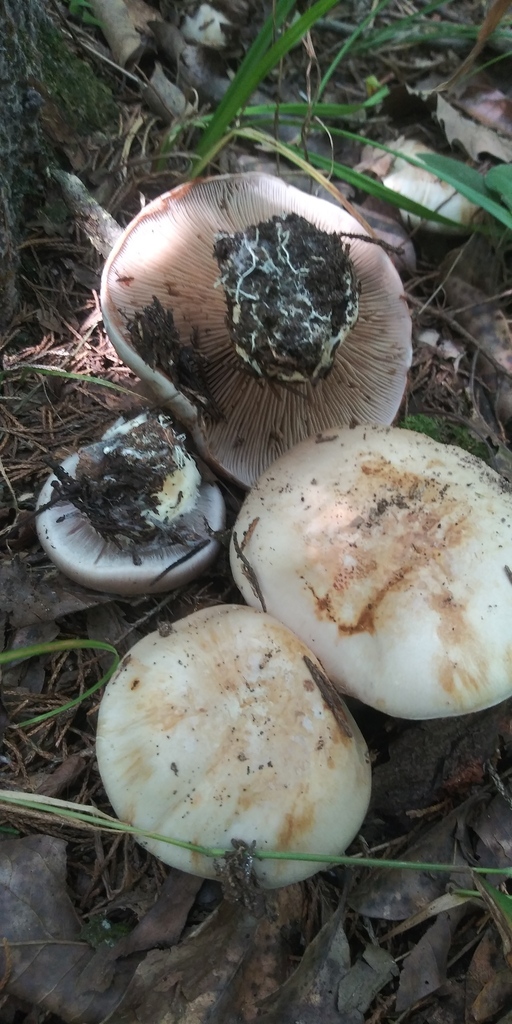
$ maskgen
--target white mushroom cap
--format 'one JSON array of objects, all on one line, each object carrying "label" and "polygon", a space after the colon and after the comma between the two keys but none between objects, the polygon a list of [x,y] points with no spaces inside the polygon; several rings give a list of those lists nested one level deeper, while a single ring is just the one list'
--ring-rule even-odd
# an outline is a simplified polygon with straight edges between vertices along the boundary
[{"label": "white mushroom cap", "polygon": [[[175,623],[169,635],[150,634],[132,648],[106,687],[99,714],[97,737],[98,766],[109,798],[120,819],[148,831],[210,848],[230,849],[232,838],[262,850],[340,854],[355,836],[365,815],[370,795],[370,771],[367,747],[349,712],[334,691],[334,705],[328,706],[329,685],[315,657],[298,638],[273,618],[243,606],[225,605],[199,611]],[[168,864],[204,877],[217,877],[216,864],[208,857],[150,838],[140,842]],[[277,887],[305,878],[322,867],[317,862],[254,860],[255,874],[263,887]]]},{"label": "white mushroom cap", "polygon": [[260,607],[262,596],[267,610],[291,627],[314,650],[328,676],[345,692],[380,710],[399,717],[423,719],[467,713],[492,706],[512,694],[512,583],[507,565],[512,568],[512,496],[507,484],[480,460],[453,446],[444,446],[421,434],[398,428],[361,427],[334,429],[304,442],[282,457],[262,476],[244,502],[235,527],[231,555],[233,575],[248,604]]},{"label": "white mushroom cap", "polygon": [[218,50],[225,49],[228,41],[229,33],[233,29],[233,25],[223,13],[208,3],[200,3],[198,7],[190,13],[186,13],[180,26],[180,30],[186,42],[204,46]]},{"label": "white mushroom cap", "polygon": [[[151,388],[158,397],[191,432],[203,458],[243,486],[249,486],[277,456],[305,437],[334,423],[372,422],[391,423],[401,402],[411,358],[411,324],[400,280],[387,254],[376,244],[346,237],[346,233],[365,234],[357,221],[337,206],[302,192],[278,178],[258,173],[211,178],[181,186],[149,203],[128,226],[111,253],[102,274],[101,303],[106,330],[119,355]],[[226,297],[219,283],[219,267],[213,253],[215,241],[223,233],[235,233],[287,213],[299,215],[329,234],[339,234],[349,246],[349,254],[361,289],[358,320],[337,349],[331,370],[322,380],[289,384],[252,375],[232,343],[226,322]],[[202,405],[192,388],[182,387],[175,367],[164,366],[163,344],[159,344],[157,356],[139,345],[137,352],[129,330],[133,320],[156,300],[164,310],[171,310],[182,347],[199,359],[202,378],[196,389],[204,392]],[[163,323],[162,336],[171,332]]]},{"label": "white mushroom cap", "polygon": [[225,510],[223,498],[217,485],[203,481],[195,463],[184,447],[183,438],[176,434],[167,416],[145,413],[128,421],[120,420],[104,434],[100,441],[65,459],[58,472],[48,478],[38,498],[37,530],[40,543],[58,568],[71,579],[93,589],[125,595],[166,591],[185,584],[206,570],[219,552],[219,543],[213,534],[225,527]]},{"label": "white mushroom cap", "polygon": [[[394,160],[387,175],[382,181],[385,186],[400,195],[422,205],[432,212],[437,212],[450,219],[460,228],[451,227],[435,221],[421,218],[417,215],[405,210],[400,211],[403,221],[412,227],[420,226],[429,232],[447,234],[467,233],[476,216],[479,212],[479,207],[466,198],[451,185],[440,179],[430,171],[412,164],[398,155]],[[396,152],[411,157],[419,157],[423,154],[431,154],[435,152],[420,141],[412,140],[405,140],[395,146]]]}]

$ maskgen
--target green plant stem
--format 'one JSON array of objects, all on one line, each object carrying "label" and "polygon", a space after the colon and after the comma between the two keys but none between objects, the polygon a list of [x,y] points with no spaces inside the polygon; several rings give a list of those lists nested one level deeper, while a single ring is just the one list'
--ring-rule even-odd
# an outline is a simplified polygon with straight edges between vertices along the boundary
[{"label": "green plant stem", "polygon": [[[122,822],[92,807],[80,807],[72,808],[64,801],[50,798],[22,795],[8,791],[0,790],[0,803],[18,806],[33,810],[41,811],[71,820],[81,821],[107,831],[119,831],[148,839],[159,841],[203,855],[209,858],[223,858],[234,851],[221,847],[212,847],[195,844],[137,828]],[[512,877],[512,867],[500,868],[441,863],[422,862],[341,855],[284,851],[273,851],[256,849],[250,853],[257,860],[289,860],[330,865],[384,869],[411,870],[450,874],[471,871],[476,874]]]},{"label": "green plant stem", "polygon": [[6,377],[19,374],[30,373],[36,373],[44,376],[57,377],[87,383],[97,384],[105,388],[136,397],[133,392],[128,389],[109,381],[89,375],[42,366],[27,364],[9,367],[10,368],[0,372],[0,384]]},{"label": "green plant stem", "polygon": [[0,665],[7,664],[42,654],[84,649],[101,650],[114,654],[113,664],[100,680],[79,696],[58,708],[35,717],[15,724],[17,728],[24,728],[41,723],[66,711],[78,705],[84,700],[105,685],[119,665],[120,659],[115,647],[107,642],[86,639],[82,640],[71,639],[38,644],[5,651],[0,653]]},{"label": "green plant stem", "polygon": [[223,146],[233,137],[242,137],[272,149],[293,163],[327,189],[329,184],[324,174],[317,171],[313,165],[317,164],[319,169],[335,175],[336,177],[396,206],[407,210],[425,219],[433,220],[454,227],[454,222],[438,213],[427,209],[420,204],[401,196],[365,175],[337,162],[313,153],[309,153],[309,162],[305,160],[299,148],[282,142],[257,129],[249,128],[235,129],[221,141]]},{"label": "green plant stem", "polygon": [[381,0],[377,7],[372,9],[341,47],[328,69],[321,79],[318,89],[318,100],[320,100],[332,76],[345,56],[347,55],[352,48],[354,43],[376,16],[389,4],[389,0]]}]

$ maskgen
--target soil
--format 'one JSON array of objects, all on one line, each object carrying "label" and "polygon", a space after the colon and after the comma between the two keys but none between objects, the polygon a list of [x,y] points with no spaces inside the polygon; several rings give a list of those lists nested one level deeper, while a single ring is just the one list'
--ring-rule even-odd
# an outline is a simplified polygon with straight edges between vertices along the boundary
[{"label": "soil", "polygon": [[227,298],[229,331],[238,354],[255,374],[280,380],[314,380],[326,376],[331,368],[335,353],[343,334],[356,321],[359,286],[346,248],[337,236],[320,230],[302,217],[290,213],[287,217],[277,217],[232,235],[221,234],[213,248],[220,270],[220,279]]}]

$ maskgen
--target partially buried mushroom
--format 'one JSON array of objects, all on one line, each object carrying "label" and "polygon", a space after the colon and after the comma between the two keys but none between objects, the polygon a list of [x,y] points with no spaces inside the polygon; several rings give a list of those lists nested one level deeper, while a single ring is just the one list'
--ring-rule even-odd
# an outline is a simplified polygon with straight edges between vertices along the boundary
[{"label": "partially buried mushroom", "polygon": [[231,564],[236,582],[250,606],[263,607],[293,629],[315,652],[326,672],[341,691],[390,714],[404,718],[421,719],[461,714],[489,707],[512,695],[512,495],[509,486],[480,460],[455,447],[440,444],[423,435],[399,428],[362,427],[329,430],[300,444],[273,464],[245,499],[232,535]]},{"label": "partially buried mushroom", "polygon": [[68,457],[46,482],[39,496],[37,526],[40,542],[58,568],[73,580],[94,589],[120,594],[154,593],[169,590],[188,582],[207,568],[217,555],[220,545],[214,534],[224,528],[225,510],[222,495],[215,484],[205,480],[168,417],[160,414],[144,413],[133,419],[117,421],[99,441]]},{"label": "partially buried mushroom", "polygon": [[[370,797],[370,766],[366,744],[349,712],[326,678],[316,658],[296,636],[270,616],[242,606],[228,605],[205,609],[176,622],[168,635],[149,634],[132,648],[107,686],[99,711],[96,748],[100,774],[114,810],[122,820],[151,833],[217,850],[231,850],[233,843],[265,851],[326,854],[334,857],[342,853],[360,828]],[[217,877],[221,867],[205,855],[150,837],[138,840],[166,863],[204,877]],[[262,886],[272,888],[303,879],[323,866],[317,862],[294,860],[255,860],[254,873]]]},{"label": "partially buried mushroom", "polygon": [[102,274],[101,303],[105,327],[117,352],[191,433],[203,457],[230,478],[247,487],[279,455],[310,434],[337,422],[391,423],[401,401],[411,357],[411,325],[400,279],[387,254],[369,238],[356,220],[334,204],[306,194],[270,175],[246,174],[212,178],[183,185],[149,203],[128,226],[111,253]]},{"label": "partially buried mushroom", "polygon": [[473,203],[449,184],[427,169],[410,163],[402,157],[421,159],[422,155],[435,155],[434,151],[420,141],[412,140],[401,140],[395,144],[395,158],[387,174],[383,179],[383,185],[402,196],[415,201],[430,210],[441,214],[453,222],[451,226],[421,217],[406,210],[401,210],[402,219],[408,225],[415,228],[420,227],[429,232],[445,234],[468,234],[479,213],[479,207]]}]

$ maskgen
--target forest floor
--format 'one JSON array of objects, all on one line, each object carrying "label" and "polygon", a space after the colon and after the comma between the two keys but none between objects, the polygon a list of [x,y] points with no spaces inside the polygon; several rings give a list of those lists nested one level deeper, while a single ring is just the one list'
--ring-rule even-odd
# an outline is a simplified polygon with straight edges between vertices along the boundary
[{"label": "forest floor", "polygon": [[[111,832],[40,809],[2,804],[0,830],[0,1020],[6,1024],[98,1024],[107,1019],[119,1024],[251,1024],[314,1024],[512,1023],[512,911],[504,874],[489,889],[471,867],[510,868],[512,861],[512,804],[507,779],[512,767],[512,699],[495,708],[459,718],[414,722],[393,719],[354,702],[351,708],[371,750],[373,789],[370,811],[349,854],[454,865],[454,873],[338,867],[269,894],[263,913],[226,897],[223,873],[208,882],[166,867],[125,833]],[[2,341],[0,563],[0,612],[7,650],[34,647],[34,653],[2,666],[0,789],[68,801],[112,814],[95,761],[95,728],[101,690],[73,703],[109,671],[111,653],[79,647],[82,640],[112,644],[121,657],[143,636],[205,606],[242,601],[230,574],[226,549],[198,581],[163,595],[121,598],[81,587],[55,570],[37,540],[34,507],[51,466],[100,437],[116,418],[146,408],[151,398],[115,352],[103,327],[98,295],[103,261],[63,198],[60,184],[51,178],[26,213],[21,251],[21,303]],[[404,225],[396,208],[334,177],[335,186],[386,242],[392,244],[413,319],[414,360],[397,422],[473,452],[512,482],[512,378],[510,234],[499,228],[457,236]],[[435,86],[453,76],[475,42],[441,30],[445,26],[481,26],[486,5],[466,0],[431,11],[420,3],[393,0],[369,27],[386,29],[424,7],[423,24],[441,28],[436,37],[414,38],[398,33],[381,49],[350,51],[331,78],[324,102],[362,104],[374,87],[387,87],[382,101],[343,122],[350,138],[311,123],[302,132],[307,149],[380,179],[383,153],[363,145],[360,136],[391,147],[400,135],[417,138],[439,152],[454,152],[484,174],[496,161],[512,162],[512,84],[509,63],[489,39],[469,77],[441,95],[447,107],[441,120]],[[172,60],[149,43],[126,74],[81,2],[50,10],[72,49],[110,89],[117,119],[101,128],[80,131],[65,111],[47,104],[40,116],[59,167],[74,174],[123,227],[144,203],[187,179],[198,132],[191,117],[161,119],[140,91],[159,60],[174,81]],[[261,85],[270,103],[310,96],[356,18],[366,17],[370,3],[334,7]],[[181,93],[199,114],[215,106],[218,81],[233,74],[267,14],[262,5],[225,0],[221,6],[234,21],[228,48]],[[211,174],[261,169],[333,199],[302,172],[267,147],[232,137],[209,167]],[[232,525],[244,494],[219,478]],[[71,642],[69,650],[40,650],[57,639]]]}]

